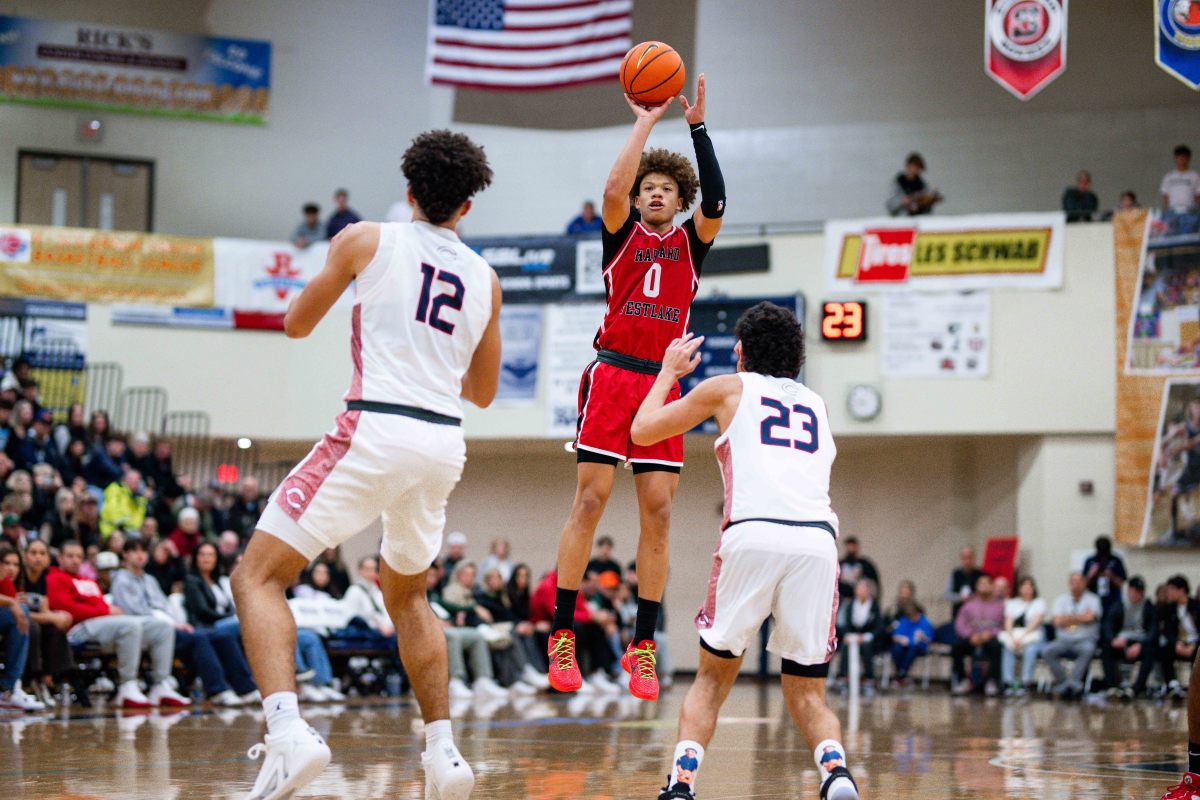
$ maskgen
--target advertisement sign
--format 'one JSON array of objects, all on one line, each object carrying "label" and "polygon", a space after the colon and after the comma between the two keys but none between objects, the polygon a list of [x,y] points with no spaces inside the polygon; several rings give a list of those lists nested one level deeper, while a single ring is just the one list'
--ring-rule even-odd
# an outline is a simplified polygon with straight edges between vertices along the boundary
[{"label": "advertisement sign", "polygon": [[575,437],[578,414],[578,391],[583,369],[596,358],[592,343],[606,310],[603,303],[548,305],[545,316],[546,344],[545,352],[546,420],[546,436],[571,438]]},{"label": "advertisement sign", "polygon": [[271,44],[266,41],[205,36],[85,22],[49,20],[0,15],[0,101],[260,124],[267,119],[270,95]]},{"label": "advertisement sign", "polygon": [[1028,100],[1064,72],[1066,67],[1067,15],[1068,0],[985,0],[985,72],[1021,101]]},{"label": "advertisement sign", "polygon": [[576,255],[578,240],[571,237],[540,237],[469,239],[466,243],[483,257],[496,271],[499,277],[505,301],[514,303],[549,302],[574,295],[576,285]]},{"label": "advertisement sign", "polygon": [[880,371],[883,376],[910,378],[949,377],[984,378],[989,372],[991,297],[988,292],[954,293],[912,293],[889,293],[883,299]]},{"label": "advertisement sign", "polygon": [[1155,17],[1156,61],[1160,67],[1193,90],[1200,90],[1200,0],[1157,0],[1154,9]]},{"label": "advertisement sign", "polygon": [[825,257],[830,290],[857,292],[872,289],[966,290],[992,288],[1056,289],[1062,286],[1064,214],[1052,213],[980,215],[956,217],[916,217],[901,222],[891,218],[860,220],[831,220],[825,225]]},{"label": "advertisement sign", "polygon": [[[324,266],[329,247],[328,242],[319,242],[301,250],[286,242],[221,238],[214,238],[213,253],[216,269],[214,292],[215,305],[223,308],[277,314],[284,314],[292,300]],[[338,307],[352,302],[355,292],[352,286],[338,302]]]},{"label": "advertisement sign", "polygon": [[498,387],[495,402],[513,405],[535,403],[537,398],[539,355],[542,341],[543,307],[538,305],[505,305],[501,307],[500,322],[502,348]]},{"label": "advertisement sign", "polygon": [[88,302],[134,302],[197,306],[208,306],[213,304],[213,248],[212,239],[31,225],[0,229],[0,244],[9,243],[13,256],[0,261],[0,294]]}]

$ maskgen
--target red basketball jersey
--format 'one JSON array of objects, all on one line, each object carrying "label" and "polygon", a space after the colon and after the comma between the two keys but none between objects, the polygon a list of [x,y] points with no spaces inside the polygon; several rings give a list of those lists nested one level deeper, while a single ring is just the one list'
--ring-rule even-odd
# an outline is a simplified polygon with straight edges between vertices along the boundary
[{"label": "red basketball jersey", "polygon": [[692,218],[662,234],[655,233],[643,224],[637,211],[631,209],[630,216],[618,231],[613,234],[603,229],[604,275],[607,304],[606,314],[595,339],[595,347],[658,363],[670,342],[687,331],[691,304],[697,292],[702,263],[712,243],[700,242]]}]

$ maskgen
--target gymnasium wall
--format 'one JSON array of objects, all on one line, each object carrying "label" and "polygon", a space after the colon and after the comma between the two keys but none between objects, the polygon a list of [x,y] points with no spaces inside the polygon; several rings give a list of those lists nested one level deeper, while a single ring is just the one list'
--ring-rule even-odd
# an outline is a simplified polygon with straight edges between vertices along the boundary
[{"label": "gymnasium wall", "polygon": [[[1032,102],[1021,105],[982,73],[982,3],[941,0],[830,2],[826,0],[756,0],[752,4],[715,0],[640,0],[634,15],[638,30],[696,32],[692,74],[704,69],[710,80],[710,121],[730,188],[729,222],[734,225],[876,214],[906,151],[920,148],[929,160],[931,180],[947,194],[946,213],[1054,208],[1077,168],[1090,167],[1106,206],[1126,187],[1152,200],[1172,146],[1195,135],[1193,94],[1153,65],[1150,4],[1116,0],[1091,0],[1071,6],[1068,71]],[[596,196],[627,130],[622,126],[570,131],[554,130],[566,119],[592,120],[599,95],[592,91],[546,94],[517,127],[486,98],[423,85],[426,0],[357,0],[349,5],[311,0],[184,0],[155,4],[125,0],[4,0],[0,12],[263,38],[274,43],[271,123],[260,128],[107,113],[105,142],[86,146],[74,141],[75,111],[25,106],[0,106],[0,220],[13,216],[16,151],[24,147],[150,158],[157,162],[156,227],[163,232],[276,238],[293,229],[301,202],[314,198],[327,206],[334,187],[349,186],[355,208],[376,219],[402,194],[398,156],[413,134],[432,126],[460,126],[484,142],[496,167],[496,181],[465,223],[472,234],[559,230],[585,196]],[[689,148],[677,110],[654,135],[653,144]],[[606,102],[622,103],[614,88]]]}]

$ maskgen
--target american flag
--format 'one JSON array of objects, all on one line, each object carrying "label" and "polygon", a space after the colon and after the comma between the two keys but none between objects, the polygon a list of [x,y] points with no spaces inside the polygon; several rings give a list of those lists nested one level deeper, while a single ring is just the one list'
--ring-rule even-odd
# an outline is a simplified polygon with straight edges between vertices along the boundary
[{"label": "american flag", "polygon": [[427,78],[433,84],[518,91],[556,88],[615,79],[622,59],[632,44],[630,36],[632,0],[433,0],[430,24]]}]

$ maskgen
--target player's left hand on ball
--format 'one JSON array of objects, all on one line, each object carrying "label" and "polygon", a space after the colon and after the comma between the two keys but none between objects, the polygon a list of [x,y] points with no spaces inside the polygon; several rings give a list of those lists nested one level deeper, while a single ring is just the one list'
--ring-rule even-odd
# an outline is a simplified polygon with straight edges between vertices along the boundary
[{"label": "player's left hand on ball", "polygon": [[665,351],[662,370],[679,378],[683,377],[693,372],[700,363],[701,357],[698,350],[705,337],[701,336],[697,337],[694,333],[688,332],[683,337],[674,339]]},{"label": "player's left hand on ball", "polygon": [[685,95],[680,95],[678,99],[684,111],[686,121],[691,125],[699,124],[704,121],[706,101],[705,100],[705,77],[702,72],[698,78],[695,105],[690,105]]}]

